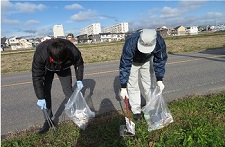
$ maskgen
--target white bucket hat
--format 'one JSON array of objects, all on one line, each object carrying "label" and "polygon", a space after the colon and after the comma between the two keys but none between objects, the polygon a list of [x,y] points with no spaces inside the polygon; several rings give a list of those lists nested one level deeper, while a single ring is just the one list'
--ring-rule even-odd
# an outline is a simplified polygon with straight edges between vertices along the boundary
[{"label": "white bucket hat", "polygon": [[143,29],[138,40],[137,46],[139,51],[143,53],[147,54],[151,53],[154,49],[156,44],[156,31],[153,29]]}]

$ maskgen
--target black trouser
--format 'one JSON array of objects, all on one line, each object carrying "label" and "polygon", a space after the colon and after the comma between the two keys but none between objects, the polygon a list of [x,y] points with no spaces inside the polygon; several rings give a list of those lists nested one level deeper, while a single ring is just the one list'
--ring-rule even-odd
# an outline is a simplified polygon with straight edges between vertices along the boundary
[{"label": "black trouser", "polygon": [[68,69],[58,72],[56,72],[46,71],[46,73],[44,77],[44,88],[46,104],[47,109],[51,111],[48,111],[49,116],[52,117],[52,113],[51,110],[52,108],[51,93],[52,84],[55,72],[58,76],[59,80],[60,80],[63,91],[67,99],[68,98],[72,95],[73,92],[72,87],[72,75],[71,70],[69,67]]}]

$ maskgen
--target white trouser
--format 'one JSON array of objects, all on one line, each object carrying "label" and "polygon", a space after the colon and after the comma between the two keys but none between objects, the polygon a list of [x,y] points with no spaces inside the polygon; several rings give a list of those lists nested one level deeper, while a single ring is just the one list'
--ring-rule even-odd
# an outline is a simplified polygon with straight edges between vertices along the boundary
[{"label": "white trouser", "polygon": [[146,98],[150,91],[151,87],[151,83],[150,66],[150,60],[149,62],[143,63],[133,63],[131,69],[129,78],[128,82],[127,87],[129,98],[129,102],[131,106],[131,110],[133,113],[134,114],[141,113],[141,94],[139,84],[139,77],[144,90],[144,96],[146,100],[146,104],[148,100]]}]

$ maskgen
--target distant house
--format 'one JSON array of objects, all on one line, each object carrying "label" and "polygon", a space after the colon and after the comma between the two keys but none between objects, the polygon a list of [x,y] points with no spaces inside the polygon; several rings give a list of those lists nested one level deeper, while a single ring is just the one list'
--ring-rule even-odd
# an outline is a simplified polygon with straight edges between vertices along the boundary
[{"label": "distant house", "polygon": [[41,38],[41,42],[42,42],[46,40],[52,39],[52,38],[48,36],[44,36],[46,37]]},{"label": "distant house", "polygon": [[89,35],[88,38],[90,38],[91,42],[100,42],[100,35],[98,34],[91,34],[93,35]]},{"label": "distant house", "polygon": [[20,47],[19,48],[27,49],[28,48],[32,48],[33,47],[31,42],[30,42],[26,39],[23,38],[19,40]]},{"label": "distant house", "polygon": [[190,27],[186,27],[186,30],[187,34],[191,34],[190,35],[194,34],[198,34],[198,26],[192,26]]},{"label": "distant house", "polygon": [[172,35],[186,35],[186,28],[183,26],[177,26],[179,27],[175,27],[173,31],[172,29]]},{"label": "distant house", "polygon": [[127,33],[112,33],[112,37],[113,41],[118,41],[125,40],[126,34]]},{"label": "distant house", "polygon": [[26,39],[19,37],[13,37],[9,38],[9,45],[10,45],[12,50],[23,49],[28,49],[32,48],[32,43],[30,42]]},{"label": "distant house", "polygon": [[107,42],[118,41],[125,40],[126,34],[127,33],[113,33],[110,32],[106,33],[99,33],[100,37],[100,42]]},{"label": "distant house", "polygon": [[108,33],[98,33],[100,34],[100,38],[101,42],[111,42],[112,40],[111,33],[110,32]]},{"label": "distant house", "polygon": [[156,29],[157,33],[158,33],[162,36],[167,36],[171,35],[171,29],[169,29],[165,26],[161,27]]},{"label": "distant house", "polygon": [[36,40],[34,40],[31,42],[33,47],[37,47],[40,43],[42,41]]},{"label": "distant house", "polygon": [[89,38],[87,34],[83,34],[78,36],[77,35],[78,43],[89,43]]},{"label": "distant house", "polygon": [[198,26],[198,31],[200,32],[207,31],[207,26]]}]

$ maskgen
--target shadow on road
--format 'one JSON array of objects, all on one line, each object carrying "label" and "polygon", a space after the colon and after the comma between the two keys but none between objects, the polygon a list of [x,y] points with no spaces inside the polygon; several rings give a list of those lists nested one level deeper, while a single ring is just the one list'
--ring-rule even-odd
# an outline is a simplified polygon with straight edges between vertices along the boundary
[{"label": "shadow on road", "polygon": [[[204,54],[208,54],[218,56],[217,59],[213,56],[208,57],[204,56],[206,57],[202,56],[197,56],[186,54],[172,54],[170,55],[180,56],[184,56],[196,58],[200,58],[214,61],[225,62],[225,55],[224,57],[225,53],[225,48],[217,48],[213,49],[208,49],[201,51],[200,51],[197,53]],[[219,58],[221,59],[218,59]]]},{"label": "shadow on road", "polygon": [[206,54],[217,55],[225,55],[225,48],[215,48],[213,49],[208,49],[201,51],[198,52],[200,53]]},{"label": "shadow on road", "polygon": [[[115,94],[115,99],[119,102],[123,115],[125,115],[124,108],[124,104],[123,100],[120,96],[120,85],[119,76],[116,76],[114,80],[114,87],[113,85]],[[129,107],[130,109],[130,104]]]},{"label": "shadow on road", "polygon": [[83,94],[88,106],[89,106],[89,107],[91,111],[96,112],[95,108],[94,107],[92,98],[93,92],[95,88],[96,82],[92,79],[84,79],[83,81],[84,87],[81,91]]}]

